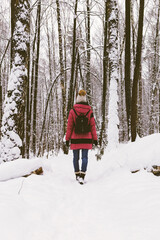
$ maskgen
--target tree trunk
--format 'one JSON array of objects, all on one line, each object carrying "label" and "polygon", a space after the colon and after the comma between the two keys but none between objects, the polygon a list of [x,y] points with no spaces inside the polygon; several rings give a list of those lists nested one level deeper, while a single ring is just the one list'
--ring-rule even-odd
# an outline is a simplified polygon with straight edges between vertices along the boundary
[{"label": "tree trunk", "polygon": [[35,51],[36,43],[38,28],[38,6],[37,8],[37,14],[36,16],[35,31],[32,46],[32,50],[31,54],[32,58],[31,71],[31,76],[30,85],[28,82],[28,87],[27,92],[28,90],[27,103],[27,118],[26,135],[26,150],[27,158],[29,158],[30,145],[31,133],[31,128],[33,111],[32,105],[33,107],[33,96],[34,86],[35,68]]},{"label": "tree trunk", "polygon": [[89,105],[92,105],[91,90],[91,86],[90,71],[90,62],[91,54],[90,47],[91,43],[90,34],[90,1],[88,0],[86,0],[87,10],[87,21],[86,28],[87,26],[86,33],[87,49],[87,64],[86,69],[87,67],[86,80],[86,87],[88,98]]},{"label": "tree trunk", "polygon": [[103,57],[103,81],[102,104],[102,118],[100,134],[99,139],[99,143],[100,147],[102,147],[102,143],[104,139],[106,130],[106,104],[107,86],[107,79],[108,61],[108,51],[107,47],[108,43],[108,9],[109,11],[108,6],[109,8],[108,3],[110,2],[106,1],[105,4],[105,15],[104,32],[104,40]]},{"label": "tree trunk", "polygon": [[158,76],[158,72],[159,60],[158,62],[159,54],[159,44],[158,40],[159,34],[159,22],[160,6],[160,2],[159,0],[159,5],[157,17],[156,30],[155,38],[154,43],[154,49],[153,66],[152,75],[151,82],[152,80],[151,95],[151,104],[150,121],[150,129],[149,133],[152,134],[156,132],[159,132],[159,113],[158,115],[159,109],[159,93]]},{"label": "tree trunk", "polygon": [[12,35],[11,46],[11,72],[10,77],[8,83],[7,93],[5,99],[5,103],[3,119],[2,134],[3,134],[2,141],[2,152],[1,156],[3,161],[10,161],[18,158],[24,154],[24,134],[25,112],[25,108],[26,100],[28,75],[27,74],[28,67],[29,49],[29,36],[30,22],[29,9],[30,5],[28,0],[21,0],[17,1],[13,0],[11,2],[11,31]]},{"label": "tree trunk", "polygon": [[69,89],[68,96],[68,101],[67,112],[67,116],[69,115],[69,111],[70,111],[73,104],[74,98],[73,100],[74,93],[73,95],[74,88],[73,90],[74,80],[75,67],[76,53],[76,28],[77,18],[77,14],[78,0],[76,0],[75,4],[74,13],[74,21],[73,32],[72,49],[72,55],[71,72],[71,76]]},{"label": "tree trunk", "polygon": [[125,0],[125,7],[126,5],[125,14],[125,92],[126,108],[127,116],[128,134],[128,138],[129,140],[130,129],[130,125],[131,107],[131,87],[130,72],[131,68],[130,45],[130,10],[130,1],[132,0]]},{"label": "tree trunk", "polygon": [[[63,122],[63,135],[62,140],[64,136],[65,136],[67,124],[66,109],[66,95],[65,84],[64,67],[64,60],[63,51],[62,34],[61,22],[60,7],[59,0],[56,0],[57,8],[57,18],[58,26],[59,42],[59,49],[60,65],[60,70],[62,74],[61,77],[61,83],[62,99],[62,106]],[[63,150],[65,153],[65,146],[63,143]]]},{"label": "tree trunk", "polygon": [[138,82],[140,74],[141,60],[142,44],[143,26],[144,7],[144,0],[140,0],[139,18],[138,29],[137,43],[136,56],[136,62],[134,72],[133,85],[132,90],[132,94],[131,111],[131,140],[132,142],[136,140],[137,128],[137,100]]},{"label": "tree trunk", "polygon": [[36,55],[35,70],[35,75],[34,88],[33,111],[33,152],[35,156],[36,154],[36,138],[37,140],[36,136],[37,132],[36,126],[37,122],[37,100],[38,84],[38,78],[39,62],[40,45],[40,30],[41,14],[41,0],[39,0],[38,3],[38,16],[37,31],[38,29],[37,36],[37,51]]},{"label": "tree trunk", "polygon": [[118,110],[118,13],[117,0],[110,0],[109,23],[109,77],[110,81],[109,98],[108,122],[108,146],[109,148],[113,148],[117,146],[119,142],[119,132],[118,127],[119,123]]}]

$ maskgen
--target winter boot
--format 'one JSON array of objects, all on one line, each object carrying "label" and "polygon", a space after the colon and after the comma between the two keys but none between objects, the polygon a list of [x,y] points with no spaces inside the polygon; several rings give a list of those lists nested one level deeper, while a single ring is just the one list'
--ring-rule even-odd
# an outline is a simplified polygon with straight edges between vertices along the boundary
[{"label": "winter boot", "polygon": [[84,184],[84,180],[86,173],[85,172],[81,172],[80,175],[79,182],[80,184]]},{"label": "winter boot", "polygon": [[79,181],[81,174],[80,172],[75,172],[76,180]]}]

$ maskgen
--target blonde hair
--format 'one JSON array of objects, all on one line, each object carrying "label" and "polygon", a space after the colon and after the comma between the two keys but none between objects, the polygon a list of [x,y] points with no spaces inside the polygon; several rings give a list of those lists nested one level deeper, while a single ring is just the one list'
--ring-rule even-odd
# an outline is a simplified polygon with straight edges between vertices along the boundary
[{"label": "blonde hair", "polygon": [[86,91],[82,89],[82,91],[81,89],[78,93],[78,95],[83,96],[87,95],[86,94]]}]

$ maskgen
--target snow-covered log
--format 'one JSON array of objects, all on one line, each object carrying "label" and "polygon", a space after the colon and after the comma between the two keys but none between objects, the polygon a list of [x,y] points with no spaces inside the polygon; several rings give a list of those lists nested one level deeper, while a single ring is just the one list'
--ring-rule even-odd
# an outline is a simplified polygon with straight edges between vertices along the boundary
[{"label": "snow-covered log", "polygon": [[0,181],[4,181],[20,177],[24,177],[28,176],[33,173],[37,174],[39,175],[43,173],[43,165],[42,160],[36,159],[29,160],[27,159],[19,159],[14,161],[3,163],[0,166]]}]

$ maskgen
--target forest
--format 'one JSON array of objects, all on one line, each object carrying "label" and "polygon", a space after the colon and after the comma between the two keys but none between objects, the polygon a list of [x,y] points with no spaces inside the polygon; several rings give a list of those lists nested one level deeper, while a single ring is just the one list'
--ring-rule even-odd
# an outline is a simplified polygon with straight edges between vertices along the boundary
[{"label": "forest", "polygon": [[69,153],[65,143],[65,137],[68,115],[75,101],[77,92],[81,89],[87,90],[87,99],[93,110],[98,134],[98,151],[97,158],[101,158],[106,147],[113,148],[120,143],[132,142],[136,141],[137,136],[141,138],[145,136],[160,132],[160,36],[159,32],[160,26],[160,0],[66,0],[62,1],[58,0],[1,0],[0,5],[0,122],[1,152],[0,163],[17,159],[21,156],[27,158],[52,154],[57,154],[61,149],[65,154]]}]

